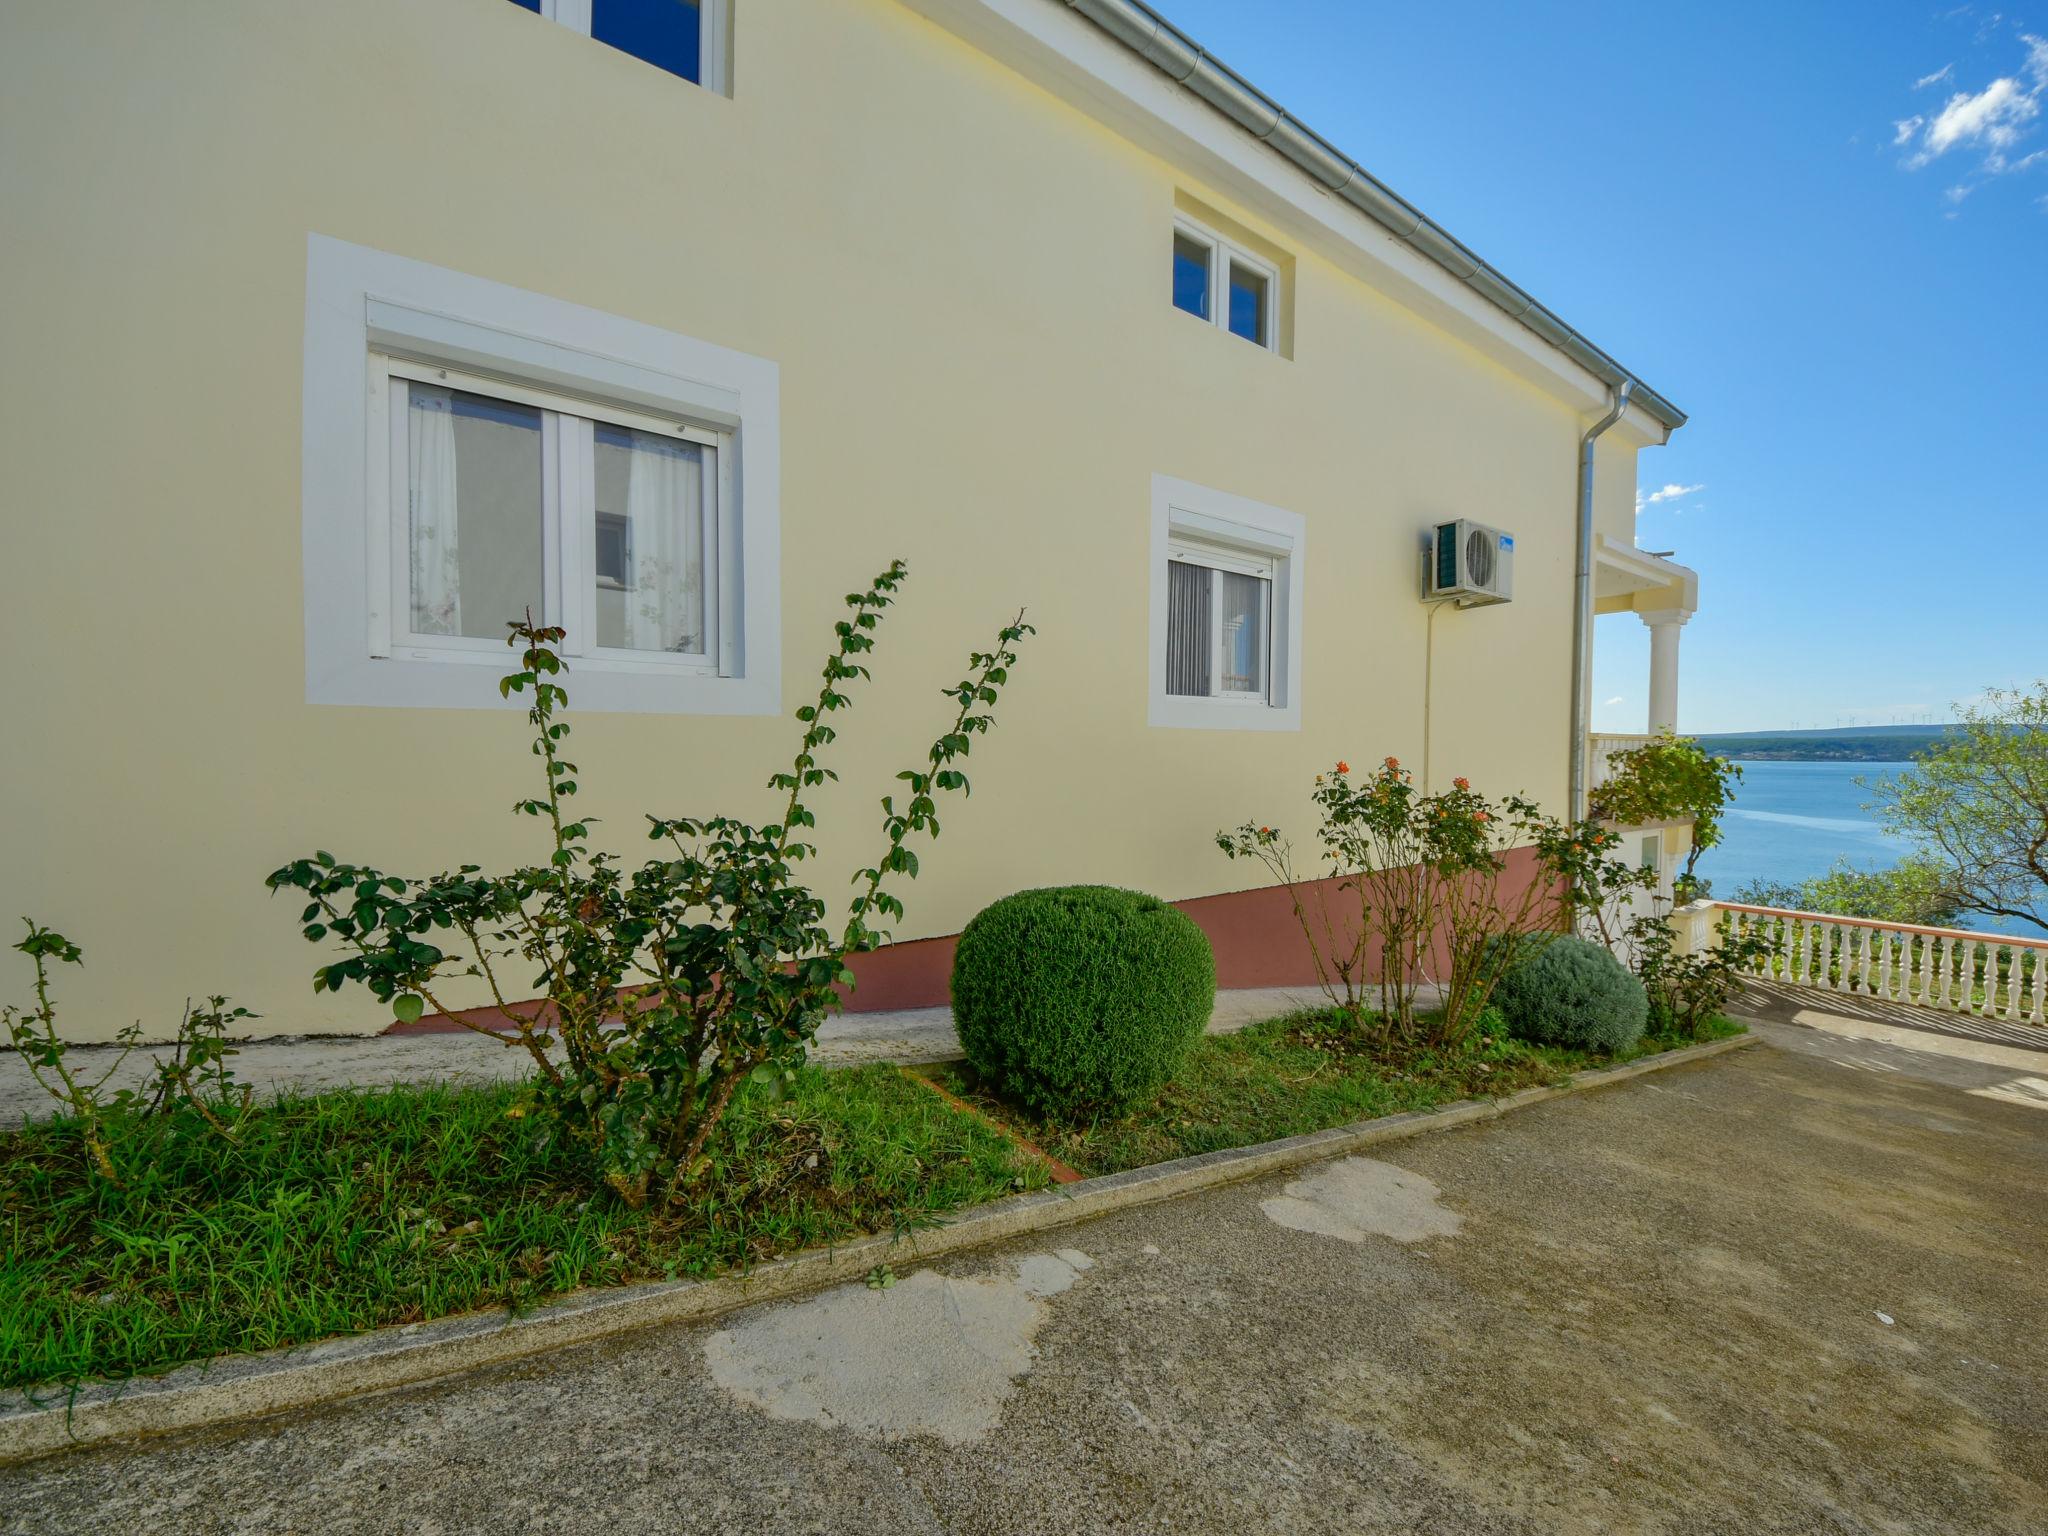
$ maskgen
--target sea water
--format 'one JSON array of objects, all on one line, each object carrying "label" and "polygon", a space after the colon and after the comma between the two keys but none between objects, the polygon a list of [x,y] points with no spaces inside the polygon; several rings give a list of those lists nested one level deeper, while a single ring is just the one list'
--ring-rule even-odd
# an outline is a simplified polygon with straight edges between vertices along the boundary
[{"label": "sea water", "polygon": [[[1741,887],[1756,879],[1791,885],[1824,874],[1843,858],[1862,870],[1895,866],[1911,849],[1910,843],[1886,833],[1869,806],[1877,798],[1868,785],[1913,767],[1905,762],[1815,762],[1746,760],[1734,803],[1724,815],[1723,842],[1702,855],[1695,873],[1710,882],[1714,898],[1732,901]],[[1965,913],[1958,925],[1971,930],[2039,936],[2039,930],[2016,920]]]}]

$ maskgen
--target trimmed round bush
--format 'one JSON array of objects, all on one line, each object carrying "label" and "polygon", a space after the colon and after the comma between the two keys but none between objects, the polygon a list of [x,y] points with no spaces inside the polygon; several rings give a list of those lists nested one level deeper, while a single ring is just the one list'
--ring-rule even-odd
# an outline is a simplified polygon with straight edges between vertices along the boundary
[{"label": "trimmed round bush", "polygon": [[962,1049],[985,1083],[1032,1109],[1058,1117],[1085,1111],[1121,1112],[1153,1099],[1173,1075],[1212,1014],[1215,992],[1215,960],[1205,935],[1189,918],[1155,896],[1113,887],[1083,885],[1029,890],[996,901],[971,920],[959,939],[950,985]]},{"label": "trimmed round bush", "polygon": [[1538,1043],[1615,1053],[1634,1045],[1644,1033],[1649,1003],[1643,985],[1601,944],[1575,937],[1558,937],[1547,940],[1510,939],[1523,953],[1502,977],[1491,997],[1515,1037]]}]

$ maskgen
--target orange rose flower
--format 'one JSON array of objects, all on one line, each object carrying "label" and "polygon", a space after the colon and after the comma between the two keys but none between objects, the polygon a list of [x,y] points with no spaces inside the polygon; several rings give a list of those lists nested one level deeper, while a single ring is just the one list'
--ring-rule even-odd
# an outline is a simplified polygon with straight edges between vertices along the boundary
[{"label": "orange rose flower", "polygon": [[1470,783],[1468,779],[1460,777],[1454,779],[1454,787],[1460,791],[1470,791]]},{"label": "orange rose flower", "polygon": [[1347,762],[1341,760],[1336,763],[1335,771],[1339,774],[1347,774],[1350,770]]}]

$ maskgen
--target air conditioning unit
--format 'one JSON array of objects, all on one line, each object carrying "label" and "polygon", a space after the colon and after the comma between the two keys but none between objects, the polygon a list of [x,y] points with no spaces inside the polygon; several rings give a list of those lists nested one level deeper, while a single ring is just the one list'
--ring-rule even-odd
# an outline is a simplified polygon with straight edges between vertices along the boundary
[{"label": "air conditioning unit", "polygon": [[1454,600],[1462,607],[1505,602],[1512,599],[1514,538],[1499,529],[1461,518],[1434,527],[1425,554],[1424,597],[1429,601]]}]

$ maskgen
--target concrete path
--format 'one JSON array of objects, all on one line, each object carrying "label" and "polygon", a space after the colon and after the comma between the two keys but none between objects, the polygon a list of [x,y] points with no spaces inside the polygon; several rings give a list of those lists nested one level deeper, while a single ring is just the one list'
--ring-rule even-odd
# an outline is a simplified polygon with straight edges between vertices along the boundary
[{"label": "concrete path", "polygon": [[[244,1042],[232,1064],[238,1079],[268,1095],[289,1087],[315,1091],[407,1081],[490,1081],[524,1076],[532,1061],[525,1051],[469,1031],[401,1036],[274,1037]],[[951,1059],[961,1054],[949,1007],[912,1010],[837,1014],[824,1025],[812,1058],[830,1067],[881,1061],[909,1063]],[[1322,1005],[1321,993],[1311,987],[1219,991],[1209,1031],[1228,1032],[1297,1008]],[[46,1116],[54,1105],[13,1053],[0,1050],[0,1129],[17,1126],[28,1116]],[[118,1053],[111,1047],[74,1047],[70,1061],[83,1076],[97,1076]],[[143,1047],[129,1057],[109,1086],[134,1086],[147,1077],[152,1047]]]},{"label": "concrete path", "polygon": [[0,1469],[0,1532],[203,1532],[868,1532],[1585,1533],[2026,1532],[2048,1527],[2048,1114],[2024,1095],[1979,1091],[2048,1072],[2048,1055],[1973,1065],[2005,1076],[1966,1084],[1946,1046],[1764,1023],[1767,1045],[1475,1127],[1168,1203],[915,1270],[886,1292],[854,1286],[692,1327],[665,1328],[278,1421]]}]

